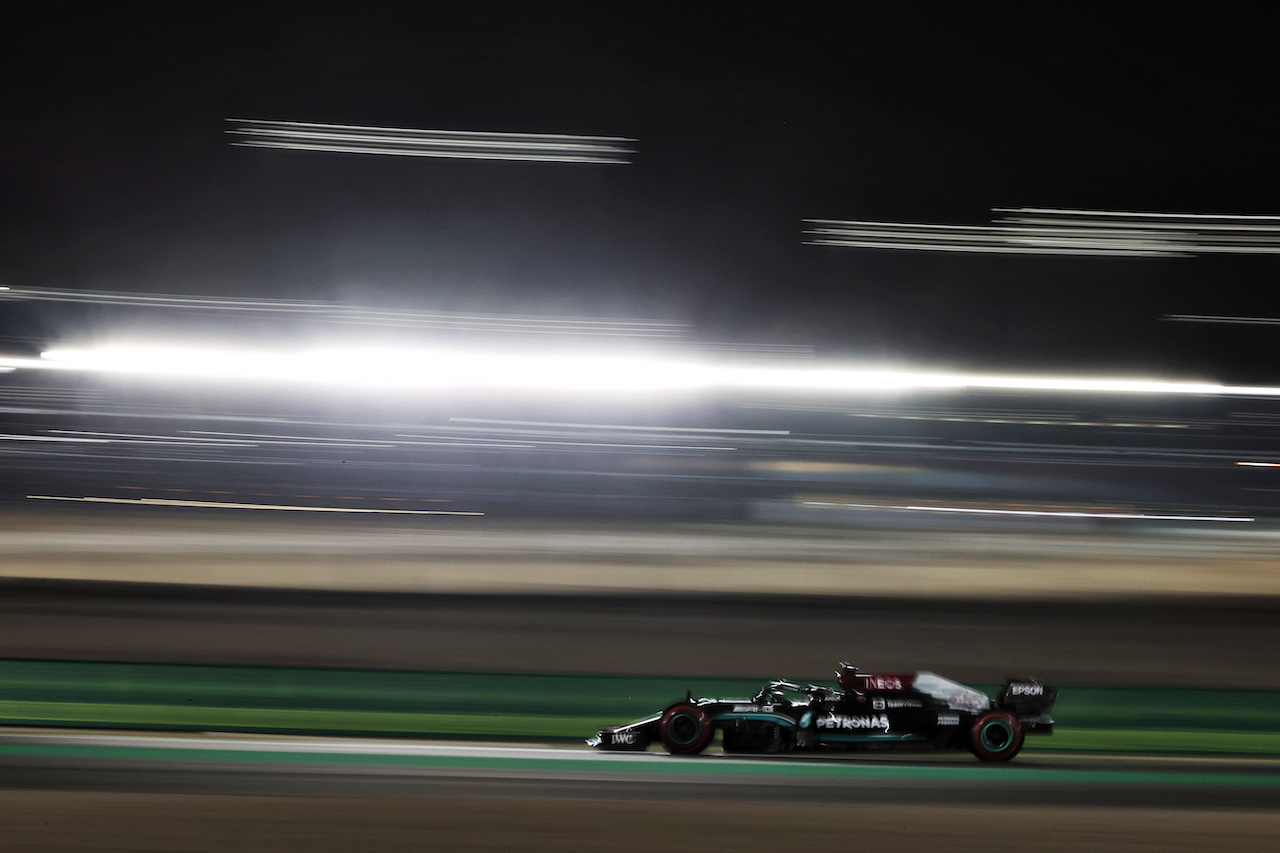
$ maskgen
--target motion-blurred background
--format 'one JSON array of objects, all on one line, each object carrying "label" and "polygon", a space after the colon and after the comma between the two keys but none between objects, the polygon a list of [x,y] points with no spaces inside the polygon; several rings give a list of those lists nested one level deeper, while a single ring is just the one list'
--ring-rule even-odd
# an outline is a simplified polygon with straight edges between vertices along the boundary
[{"label": "motion-blurred background", "polygon": [[[695,10],[618,7],[583,13],[514,4],[473,8],[112,10],[36,15],[2,61],[0,110],[0,713],[11,725],[510,738],[565,744],[591,733],[593,710],[554,724],[500,691],[567,691],[569,682],[508,679],[605,677],[598,690],[640,690],[638,679],[823,679],[841,658],[881,671],[927,669],[983,685],[1023,671],[1064,687],[1063,748],[1123,752],[1139,730],[1163,757],[1274,755],[1280,519],[1280,377],[1275,368],[1280,220],[1265,28],[1246,18],[958,9]],[[124,769],[42,784],[8,766],[0,795],[38,815],[96,808],[103,847],[165,813],[207,816],[267,783],[238,783],[163,805]],[[271,716],[302,670],[429,674],[384,701],[351,682],[289,725]],[[369,722],[434,700],[435,678],[488,679],[518,722],[475,723],[494,709],[438,699],[453,723]],[[315,845],[292,830],[312,819],[305,799],[222,842]],[[1160,842],[1158,810],[1147,803],[1113,819],[1112,844]],[[501,804],[463,786],[429,795],[489,814],[555,794],[503,791]],[[1018,813],[1019,826],[1060,828],[1075,794]],[[241,723],[174,711],[193,690],[208,709],[260,703]],[[432,827],[396,812],[386,843],[428,843]],[[19,837],[31,850],[85,845],[32,822]],[[1256,806],[1235,818],[1242,845],[1275,838]],[[920,831],[933,840],[983,819],[976,804]],[[949,792],[886,801],[916,821]],[[618,821],[638,820],[647,794],[626,788]],[[840,817],[815,805],[807,824],[839,835]],[[1221,833],[1216,817],[1191,815],[1178,832]],[[753,830],[788,837],[794,819],[774,814]],[[256,678],[281,685],[270,702],[240,691]],[[549,846],[584,842],[563,825],[543,836]],[[1137,711],[1106,716],[1116,689]],[[1251,708],[1224,724],[1214,707]]]}]

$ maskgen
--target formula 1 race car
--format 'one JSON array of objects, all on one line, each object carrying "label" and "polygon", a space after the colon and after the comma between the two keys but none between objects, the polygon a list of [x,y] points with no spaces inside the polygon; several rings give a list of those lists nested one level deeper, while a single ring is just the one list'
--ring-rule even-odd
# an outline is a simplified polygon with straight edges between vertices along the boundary
[{"label": "formula 1 race car", "polygon": [[982,692],[927,672],[883,674],[863,673],[843,662],[836,674],[840,689],[814,684],[803,686],[787,681],[773,681],[749,699],[686,698],[651,716],[627,725],[605,728],[587,742],[592,748],[641,751],[657,740],[672,754],[691,755],[704,751],[720,730],[725,753],[764,753],[902,748],[968,749],[982,761],[1008,761],[1020,751],[1026,734],[1052,734],[1053,722],[1049,715],[1058,691],[1029,678],[1009,678],[1002,687],[995,702]]}]

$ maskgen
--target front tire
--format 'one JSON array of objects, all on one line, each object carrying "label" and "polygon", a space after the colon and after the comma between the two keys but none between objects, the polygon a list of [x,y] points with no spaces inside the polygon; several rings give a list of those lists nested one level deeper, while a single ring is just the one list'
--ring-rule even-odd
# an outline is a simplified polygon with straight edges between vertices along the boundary
[{"label": "front tire", "polygon": [[1004,711],[992,711],[980,717],[975,723],[970,733],[970,750],[980,759],[986,761],[1009,761],[1020,751],[1024,742],[1025,735],[1019,722],[1012,714]]},{"label": "front tire", "polygon": [[667,751],[672,754],[690,755],[702,752],[709,744],[713,738],[715,729],[710,718],[705,711],[695,705],[682,703],[669,708],[660,719],[659,734],[662,742]]}]

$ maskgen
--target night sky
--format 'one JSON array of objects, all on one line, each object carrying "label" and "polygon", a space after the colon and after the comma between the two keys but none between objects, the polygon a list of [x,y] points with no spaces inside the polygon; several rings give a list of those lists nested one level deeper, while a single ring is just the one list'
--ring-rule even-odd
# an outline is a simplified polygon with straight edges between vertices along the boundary
[{"label": "night sky", "polygon": [[[689,323],[698,340],[814,344],[818,353],[937,367],[1118,372],[1276,384],[1275,327],[1169,323],[1166,313],[1279,317],[1276,256],[1121,259],[938,254],[803,246],[803,218],[987,224],[995,206],[1280,215],[1274,53],[1268,20],[1217,14],[1170,18],[1164,5],[1005,12],[947,6],[711,7],[484,5],[317,12],[311,6],[217,9],[41,11],[9,40],[0,79],[0,285],[94,290],[335,300],[368,307],[658,319]],[[609,166],[418,159],[236,148],[226,132],[228,117],[419,128],[624,136],[637,140],[632,164]],[[83,313],[2,305],[5,346],[42,345],[87,323]]]}]

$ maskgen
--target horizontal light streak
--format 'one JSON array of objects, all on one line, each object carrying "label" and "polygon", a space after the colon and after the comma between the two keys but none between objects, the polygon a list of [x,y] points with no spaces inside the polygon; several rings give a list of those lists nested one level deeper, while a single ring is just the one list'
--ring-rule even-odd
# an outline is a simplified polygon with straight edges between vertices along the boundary
[{"label": "horizontal light streak", "polygon": [[532,450],[537,449],[537,445],[532,443],[519,443],[511,441],[507,441],[480,439],[450,439],[445,436],[436,440],[413,440],[397,443],[404,446],[417,447],[440,447],[450,449],[512,450]]},{"label": "horizontal light streak", "polygon": [[816,501],[803,501],[804,505],[817,506],[890,510],[1011,516],[1114,519],[1226,522],[1251,522],[1256,519],[1250,517],[1222,516],[1175,515],[1136,513],[1000,509],[914,505],[897,506]]},{"label": "horizontal light streak", "polygon": [[1190,424],[1172,424],[1149,422],[1123,422],[1072,420],[1064,418],[1022,418],[1010,416],[950,415],[914,413],[910,414],[850,412],[847,416],[870,419],[928,421],[935,422],[980,423],[1018,425],[1073,426],[1120,428],[1189,429]]},{"label": "horizontal light streak", "polygon": [[552,422],[494,419],[457,417],[451,417],[449,422],[518,426],[605,430],[699,433],[766,435],[790,435],[790,430],[769,430],[726,428],[680,427],[641,425],[625,425],[590,423]]},{"label": "horizontal light streak", "polygon": [[1102,518],[1156,520],[1207,521],[1216,522],[1251,522],[1255,520],[1251,517],[1217,516],[1169,515],[1138,513],[1120,513],[1060,511],[1012,510],[952,507],[920,506],[907,506],[907,510],[918,511],[1026,516],[1043,516],[1081,518]]},{"label": "horizontal light streak", "polygon": [[94,441],[104,441],[108,442],[123,441],[134,443],[154,443],[185,444],[197,446],[256,446],[256,444],[244,441],[221,439],[215,439],[174,435],[136,434],[74,430],[50,429],[49,433],[61,435],[93,437]]},{"label": "horizontal light streak", "polygon": [[27,495],[27,499],[34,500],[134,505],[172,507],[184,507],[230,509],[365,514],[428,515],[461,516],[483,516],[484,512],[470,511],[421,510],[382,509],[339,507],[324,507],[190,500],[179,499],[86,497]]},{"label": "horizontal light streak", "polygon": [[192,438],[191,441],[207,441],[226,440],[238,443],[249,443],[238,441],[237,436],[253,440],[253,445],[283,446],[350,449],[389,449],[396,446],[393,442],[374,440],[333,438],[308,436],[291,436],[283,434],[261,434],[222,432],[198,430],[188,430],[183,432],[196,436],[226,437],[222,439],[214,438]]},{"label": "horizontal light streak", "polygon": [[227,119],[233,126],[227,133],[237,137],[236,146],[324,152],[421,157],[596,164],[628,164],[634,140],[622,137],[559,134],[505,133],[397,128],[249,119]]},{"label": "horizontal light streak", "polygon": [[1251,254],[1280,254],[1280,217],[1194,214],[1136,213],[1036,208],[996,209],[996,213],[1007,214],[988,225],[958,225],[822,219],[805,219],[805,243],[816,245],[928,251],[1116,256],[1175,257],[1206,253]]},{"label": "horizontal light streak", "polygon": [[1251,317],[1229,316],[1172,314],[1174,315],[1164,315],[1161,319],[1168,321],[1185,322],[1196,322],[1234,324],[1269,325],[1280,325],[1280,318]]},{"label": "horizontal light streak", "polygon": [[1238,461],[1235,463],[1239,466],[1254,467],[1280,467],[1280,462],[1268,462],[1246,461]]},{"label": "horizontal light streak", "polygon": [[284,351],[137,346],[49,350],[39,358],[0,358],[0,365],[23,369],[86,372],[252,383],[277,383],[306,387],[339,387],[368,392],[518,392],[612,396],[714,392],[835,393],[879,393],[936,391],[1007,390],[1079,393],[1280,397],[1280,387],[1137,379],[948,373],[783,363],[768,365],[579,351],[485,351],[456,349],[360,348]]},{"label": "horizontal light streak", "polygon": [[813,225],[806,231],[808,244],[817,245],[958,252],[1161,256],[1178,253],[1173,243],[1156,243],[1151,235],[1144,239],[1128,234],[1123,240],[1113,234],[1104,238],[1076,230],[1072,233],[1012,226],[952,226],[865,222],[842,222],[826,220],[806,220]]},{"label": "horizontal light streak", "polygon": [[270,315],[285,315],[340,324],[417,328],[472,334],[508,336],[630,338],[671,340],[683,337],[688,328],[682,324],[658,320],[487,314],[415,311],[407,308],[385,309],[352,306],[335,302],[157,294],[42,288],[2,288],[0,300],[55,302],[166,309],[195,312],[228,312]]},{"label": "horizontal light streak", "polygon": [[[388,449],[396,447],[394,443],[373,441],[280,436],[257,436],[239,433],[225,433],[189,430],[187,434],[169,435],[134,434],[53,429],[48,431],[53,434],[75,436],[91,436],[93,439],[63,439],[68,440],[91,440],[95,442],[109,443],[180,446],[196,448],[253,448],[266,445],[304,447],[353,449]],[[256,440],[250,441],[234,436],[245,436]]]},{"label": "horizontal light streak", "polygon": [[[666,450],[695,451],[736,451],[736,447],[689,445],[666,445],[642,443],[611,443],[595,441],[566,441],[543,438],[539,436],[526,438],[518,432],[516,438],[506,440],[498,439],[434,437],[433,440],[412,440],[399,443],[408,446],[434,446],[450,448],[511,449],[523,449],[532,450],[547,447],[575,447],[610,450],[615,449]],[[552,433],[552,435],[564,435],[561,433]]]},{"label": "horizontal light streak", "polygon": [[1087,216],[1142,219],[1147,220],[1178,219],[1216,221],[1234,221],[1247,222],[1251,221],[1274,222],[1280,225],[1280,215],[1168,213],[1152,212],[1133,212],[1029,207],[1019,208],[998,208],[992,210],[1000,213],[1031,214],[1041,214],[1059,217],[1072,217]]},{"label": "horizontal light streak", "polygon": [[109,439],[101,438],[55,436],[38,436],[18,434],[0,434],[0,440],[15,441],[49,442],[54,443],[87,443],[102,444],[111,443]]},{"label": "horizontal light streak", "polygon": [[301,754],[353,755],[390,755],[509,758],[551,760],[567,762],[606,762],[610,764],[663,761],[664,757],[652,752],[619,752],[615,754],[603,754],[584,749],[578,750],[559,748],[514,747],[461,744],[401,743],[364,739],[341,740],[334,738],[319,740],[303,740],[296,736],[278,737],[255,735],[253,739],[111,735],[51,735],[5,732],[5,743],[84,747],[122,747],[134,749],[182,749],[216,753],[224,751]]},{"label": "horizontal light streak", "polygon": [[580,447],[610,449],[642,449],[665,450],[712,451],[737,451],[736,447],[718,446],[678,445],[660,445],[635,443],[574,442],[554,440],[532,439],[535,447],[552,446]]}]

